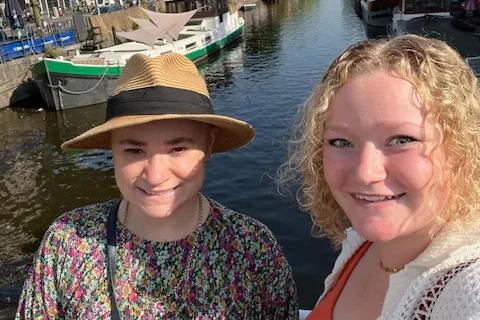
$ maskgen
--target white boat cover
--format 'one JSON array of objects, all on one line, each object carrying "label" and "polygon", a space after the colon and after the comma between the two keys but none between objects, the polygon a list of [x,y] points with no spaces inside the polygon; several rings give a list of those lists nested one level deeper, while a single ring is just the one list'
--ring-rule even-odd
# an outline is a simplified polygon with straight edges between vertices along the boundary
[{"label": "white boat cover", "polygon": [[117,36],[134,41],[144,43],[152,47],[157,39],[164,39],[168,41],[177,40],[180,32],[193,15],[197,12],[198,9],[193,10],[181,13],[159,13],[141,8],[148,16],[151,20],[128,17],[139,26],[139,29],[127,32],[117,32]]},{"label": "white boat cover", "polygon": [[191,18],[199,9],[197,9],[181,13],[160,13],[148,10],[141,8],[158,27],[165,26],[169,26],[167,31],[168,35],[175,40],[177,40],[179,34],[182,29]]}]

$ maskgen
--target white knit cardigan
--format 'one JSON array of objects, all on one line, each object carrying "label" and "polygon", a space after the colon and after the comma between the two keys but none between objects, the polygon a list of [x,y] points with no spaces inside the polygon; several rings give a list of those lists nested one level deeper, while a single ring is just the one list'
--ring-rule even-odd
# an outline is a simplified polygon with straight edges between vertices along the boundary
[{"label": "white knit cardigan", "polygon": [[[448,225],[438,234],[427,248],[413,261],[407,264],[400,272],[390,275],[389,284],[381,314],[378,319],[387,320],[413,319],[412,316],[427,291],[438,281],[439,277],[455,266],[473,258],[479,258],[475,262],[456,274],[446,285],[436,301],[433,309],[427,318],[433,320],[467,320],[480,319],[480,222],[465,229]],[[319,300],[329,291],[342,270],[345,264],[365,240],[360,237],[351,227],[346,232],[346,238],[342,244],[342,250],[335,263],[333,271],[325,280],[325,289]]]}]

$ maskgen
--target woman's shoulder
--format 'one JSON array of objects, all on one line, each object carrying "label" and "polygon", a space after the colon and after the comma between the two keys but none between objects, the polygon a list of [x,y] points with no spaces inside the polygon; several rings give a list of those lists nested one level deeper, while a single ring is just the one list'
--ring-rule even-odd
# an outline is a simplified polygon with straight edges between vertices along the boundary
[{"label": "woman's shoulder", "polygon": [[213,207],[211,221],[217,230],[219,232],[224,236],[230,238],[252,240],[252,239],[258,242],[263,242],[276,243],[276,239],[270,229],[265,224],[254,218],[226,207],[215,200],[210,199]]},{"label": "woman's shoulder", "polygon": [[460,263],[455,267],[456,271],[451,279],[449,279],[438,298],[432,315],[432,319],[480,319],[480,259],[477,254],[477,257]]},{"label": "woman's shoulder", "polygon": [[93,236],[105,232],[105,228],[109,211],[112,206],[115,205],[116,201],[111,200],[106,202],[87,205],[82,207],[76,208],[66,212],[57,217],[50,226],[47,231],[45,237],[68,238],[73,235],[81,237]]},{"label": "woman's shoulder", "polygon": [[69,278],[71,271],[75,269],[74,265],[94,255],[99,256],[99,249],[106,244],[106,223],[109,210],[115,203],[113,200],[108,202],[95,204],[71,210],[59,216],[49,227],[44,235],[37,252],[35,260],[40,269],[46,266],[60,266],[62,276],[57,276],[60,278]]},{"label": "woman's shoulder", "polygon": [[340,254],[338,256],[335,262],[333,273],[339,272],[348,261],[362,245],[366,240],[359,235],[353,228],[349,228],[345,230],[345,237],[342,242]]},{"label": "woman's shoulder", "polygon": [[267,277],[272,274],[279,274],[283,273],[286,281],[290,281],[287,275],[291,275],[291,269],[283,253],[282,248],[271,231],[266,225],[254,218],[226,207],[211,199],[213,207],[211,218],[208,222],[209,235],[212,246],[220,251],[212,250],[217,253],[223,251],[229,253],[224,257],[241,257],[241,261],[246,263],[259,272],[259,277]]}]

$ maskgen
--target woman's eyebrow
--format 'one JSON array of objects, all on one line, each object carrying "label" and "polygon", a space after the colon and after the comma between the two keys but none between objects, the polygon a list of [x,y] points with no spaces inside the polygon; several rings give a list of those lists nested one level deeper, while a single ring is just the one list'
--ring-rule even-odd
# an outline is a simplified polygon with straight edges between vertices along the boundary
[{"label": "woman's eyebrow", "polygon": [[[391,129],[407,127],[414,128],[420,128],[422,127],[422,123],[420,123],[408,121],[399,122],[395,121],[382,121],[375,124],[376,127],[393,128]],[[325,129],[333,130],[334,131],[349,130],[351,126],[347,123],[326,123],[325,125]]]},{"label": "woman's eyebrow", "polygon": [[181,137],[166,141],[166,144],[169,145],[175,145],[183,143],[192,143],[195,141],[191,138],[185,137]]},{"label": "woman's eyebrow", "polygon": [[323,128],[334,131],[339,131],[344,130],[349,128],[350,127],[346,124],[341,125],[337,124],[325,124],[325,127]]},{"label": "woman's eyebrow", "polygon": [[141,146],[145,146],[146,144],[145,142],[129,138],[125,139],[122,139],[118,142],[122,145],[130,145]]}]

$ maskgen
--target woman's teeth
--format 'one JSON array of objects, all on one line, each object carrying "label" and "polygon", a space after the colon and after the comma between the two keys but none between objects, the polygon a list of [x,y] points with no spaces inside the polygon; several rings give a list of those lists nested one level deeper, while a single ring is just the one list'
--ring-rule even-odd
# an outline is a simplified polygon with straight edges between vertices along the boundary
[{"label": "woman's teeth", "polygon": [[401,194],[388,196],[374,195],[354,194],[353,195],[356,199],[361,200],[372,202],[388,201],[389,200],[396,199],[404,195],[405,193]]},{"label": "woman's teeth", "polygon": [[144,190],[144,192],[150,195],[164,195],[169,193],[173,191],[176,188],[173,188],[171,189],[159,191],[148,191]]}]

